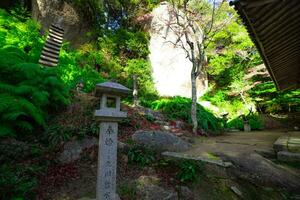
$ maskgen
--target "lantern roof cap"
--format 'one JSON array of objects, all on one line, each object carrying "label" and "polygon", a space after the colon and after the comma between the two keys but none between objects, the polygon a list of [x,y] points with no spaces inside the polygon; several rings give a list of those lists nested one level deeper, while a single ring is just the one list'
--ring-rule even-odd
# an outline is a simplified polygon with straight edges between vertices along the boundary
[{"label": "lantern roof cap", "polygon": [[105,83],[100,83],[96,84],[96,96],[101,96],[101,94],[105,93],[117,95],[125,95],[130,93],[131,91],[130,89],[118,83],[112,82],[103,82]]}]

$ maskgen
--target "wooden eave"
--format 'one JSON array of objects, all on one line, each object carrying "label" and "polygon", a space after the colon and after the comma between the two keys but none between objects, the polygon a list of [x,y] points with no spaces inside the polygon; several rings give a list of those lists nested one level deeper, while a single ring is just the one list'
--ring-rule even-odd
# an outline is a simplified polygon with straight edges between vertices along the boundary
[{"label": "wooden eave", "polygon": [[247,29],[261,56],[268,71],[278,90],[295,89],[300,88],[300,0],[236,0],[230,2],[241,17]]}]

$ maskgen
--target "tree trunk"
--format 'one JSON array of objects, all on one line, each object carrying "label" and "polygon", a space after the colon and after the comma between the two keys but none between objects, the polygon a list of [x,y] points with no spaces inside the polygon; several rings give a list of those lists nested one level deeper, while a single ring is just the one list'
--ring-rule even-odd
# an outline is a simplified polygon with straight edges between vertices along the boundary
[{"label": "tree trunk", "polygon": [[134,106],[138,106],[138,96],[137,81],[137,75],[133,75],[133,93],[134,103],[133,101],[134,105]]},{"label": "tree trunk", "polygon": [[192,125],[193,123],[193,133],[196,134],[197,134],[198,125],[197,118],[197,93],[196,80],[197,78],[193,71],[191,75],[192,98],[191,113]]}]

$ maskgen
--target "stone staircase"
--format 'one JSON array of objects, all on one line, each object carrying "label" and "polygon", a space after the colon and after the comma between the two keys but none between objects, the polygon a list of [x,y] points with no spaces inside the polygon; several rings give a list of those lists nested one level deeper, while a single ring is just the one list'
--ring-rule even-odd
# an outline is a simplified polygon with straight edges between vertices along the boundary
[{"label": "stone staircase", "polygon": [[39,59],[39,64],[49,67],[53,67],[57,66],[59,59],[59,54],[63,39],[64,31],[61,27],[59,27],[56,25],[52,24],[50,27],[49,32],[49,34],[46,40],[46,42],[41,54],[40,61]]},{"label": "stone staircase", "polygon": [[291,132],[286,135],[279,137],[275,142],[273,146],[275,151],[277,154],[277,158],[279,161],[288,162],[300,162],[300,131],[296,132]]}]

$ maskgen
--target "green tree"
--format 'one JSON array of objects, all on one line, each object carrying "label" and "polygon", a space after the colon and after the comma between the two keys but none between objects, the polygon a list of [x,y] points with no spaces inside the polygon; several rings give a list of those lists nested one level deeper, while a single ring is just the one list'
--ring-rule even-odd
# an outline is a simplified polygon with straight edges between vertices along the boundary
[{"label": "green tree", "polygon": [[[191,77],[191,83],[192,87],[191,92],[192,101],[191,108],[191,116],[193,127],[193,133],[197,132],[198,125],[197,116],[197,93],[196,80],[202,72],[207,63],[206,55],[209,43],[211,42],[212,38],[227,22],[223,20],[220,22],[220,18],[224,17],[224,13],[218,11],[222,11],[223,1],[219,2],[214,1],[210,2],[205,0],[171,0],[172,8],[170,20],[168,23],[170,29],[175,33],[177,37],[174,41],[169,41],[175,45],[181,47],[186,53],[187,57],[192,64]],[[228,15],[225,19],[231,19]]]}]

